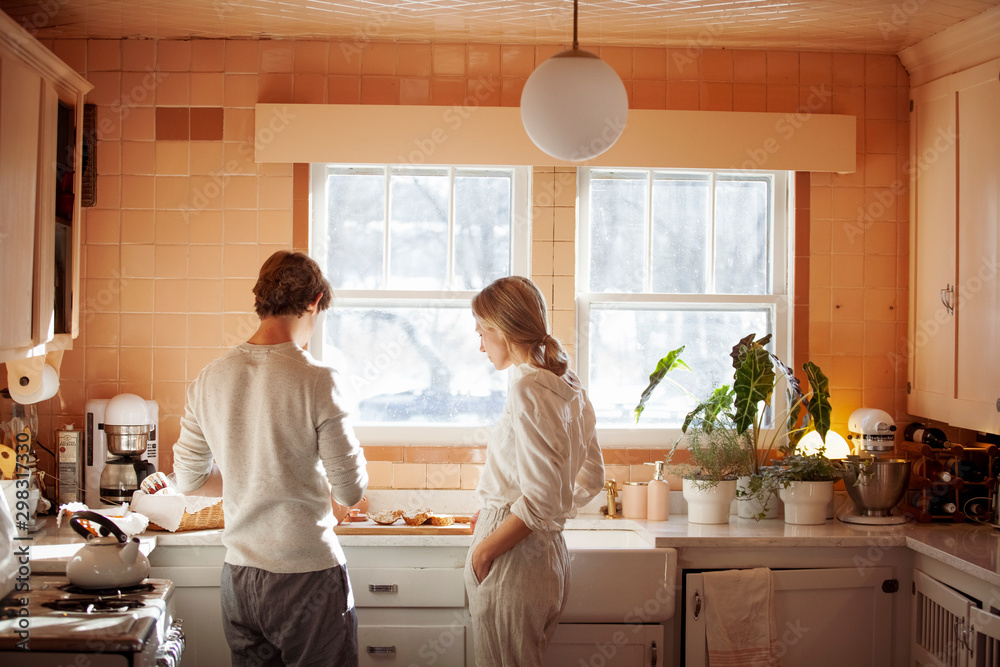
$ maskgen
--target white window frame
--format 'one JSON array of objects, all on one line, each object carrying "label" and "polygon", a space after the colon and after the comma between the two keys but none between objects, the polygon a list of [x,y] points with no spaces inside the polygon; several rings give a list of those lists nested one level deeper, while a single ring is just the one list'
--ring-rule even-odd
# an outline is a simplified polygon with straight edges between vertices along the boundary
[{"label": "white window frame", "polygon": [[[794,218],[794,172],[774,171],[774,186],[771,205],[773,211],[771,293],[762,295],[633,293],[589,292],[590,267],[589,190],[591,168],[581,167],[578,171],[578,204],[576,326],[577,370],[585,386],[589,386],[590,377],[589,356],[589,325],[591,308],[596,305],[611,308],[645,306],[654,309],[669,305],[709,306],[715,309],[748,305],[765,305],[772,309],[775,326],[773,340],[775,354],[789,366],[793,366],[793,299],[790,287],[794,285],[794,236],[792,223]],[[667,450],[682,434],[680,429],[643,425],[641,421],[628,427],[599,427],[598,432],[603,447],[661,447]],[[653,173],[709,174],[714,188],[715,175],[749,173],[741,170],[667,169],[620,168],[612,170],[646,172],[650,187]],[[652,259],[652,245],[649,241],[652,218],[650,205],[647,209],[645,262],[648,269]],[[785,401],[784,392],[779,390],[774,397],[776,410],[780,412]],[[652,371],[651,367],[634,370],[644,378]],[[649,288],[651,271],[645,270],[645,287]],[[593,171],[609,171],[608,167],[594,167]],[[653,189],[649,187],[646,195],[651,197]],[[663,350],[662,357],[671,350]]]},{"label": "white window frame", "polygon": [[[319,224],[327,209],[325,181],[329,168],[374,167],[386,169],[387,183],[391,168],[447,168],[453,185],[456,170],[471,169],[497,170],[508,169],[513,171],[511,254],[511,275],[529,276],[530,266],[531,195],[530,190],[531,167],[492,165],[358,164],[314,163],[310,165],[309,254],[318,261],[326,261],[316,255],[325,244]],[[490,425],[478,426],[456,426],[401,423],[397,425],[366,425],[355,422],[354,430],[359,439],[367,445],[485,445]],[[463,303],[470,308],[471,300],[479,290],[440,290],[428,291],[388,289],[356,290],[334,288],[333,310],[340,306],[401,306],[435,302]],[[320,318],[308,347],[316,359],[323,359],[323,346],[325,318]],[[449,246],[453,242],[454,208],[449,205]],[[448,276],[452,273],[452,253],[448,252]],[[489,367],[489,360],[483,355],[484,369]],[[389,267],[387,258],[383,268]],[[470,337],[477,335],[470,329]]]}]

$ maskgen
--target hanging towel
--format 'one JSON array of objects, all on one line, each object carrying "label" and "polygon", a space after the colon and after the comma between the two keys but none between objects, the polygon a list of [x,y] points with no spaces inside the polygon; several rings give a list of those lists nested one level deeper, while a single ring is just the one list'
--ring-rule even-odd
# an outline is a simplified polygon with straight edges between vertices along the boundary
[{"label": "hanging towel", "polygon": [[703,573],[705,597],[706,631],[709,667],[779,667],[772,573],[767,567],[754,569],[732,570]]}]

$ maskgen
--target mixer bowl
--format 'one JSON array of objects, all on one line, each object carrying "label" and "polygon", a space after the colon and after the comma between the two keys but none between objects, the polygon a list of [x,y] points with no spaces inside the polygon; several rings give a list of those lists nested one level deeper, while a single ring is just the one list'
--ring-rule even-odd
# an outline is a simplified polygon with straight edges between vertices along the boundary
[{"label": "mixer bowl", "polygon": [[149,425],[114,425],[105,423],[104,427],[108,451],[113,455],[120,456],[138,455],[143,453],[147,450]]},{"label": "mixer bowl", "polygon": [[911,461],[902,459],[870,460],[860,460],[853,458],[845,461],[844,481],[848,494],[862,516],[882,517],[889,516],[889,512],[899,503],[907,487],[911,470]]}]

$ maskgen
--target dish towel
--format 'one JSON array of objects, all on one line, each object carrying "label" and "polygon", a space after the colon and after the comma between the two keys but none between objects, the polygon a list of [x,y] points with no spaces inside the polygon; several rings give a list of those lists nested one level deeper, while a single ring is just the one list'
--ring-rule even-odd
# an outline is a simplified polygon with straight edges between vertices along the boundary
[{"label": "dish towel", "polygon": [[777,633],[772,572],[765,568],[703,572],[705,596],[706,634],[709,667],[779,667]]}]

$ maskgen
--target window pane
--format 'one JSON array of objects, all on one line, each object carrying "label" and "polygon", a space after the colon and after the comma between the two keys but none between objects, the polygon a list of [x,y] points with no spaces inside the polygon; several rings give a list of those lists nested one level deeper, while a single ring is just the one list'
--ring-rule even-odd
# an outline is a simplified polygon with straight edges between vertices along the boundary
[{"label": "window pane", "polygon": [[389,287],[395,289],[440,289],[445,287],[447,277],[448,235],[450,181],[447,169],[393,169],[390,188],[390,246]]},{"label": "window pane", "polygon": [[385,177],[383,169],[353,170],[348,169],[329,172],[326,181],[328,209],[327,248],[314,251],[316,258],[326,261],[325,272],[334,289],[376,289],[383,286],[383,259],[385,212]]},{"label": "window pane", "polygon": [[710,184],[707,176],[686,176],[682,178],[656,178],[653,183],[653,242],[652,291],[663,293],[706,293],[709,289],[708,278],[709,256],[711,249],[708,242],[710,226]]},{"label": "window pane", "polygon": [[453,288],[474,290],[479,289],[510,272],[511,214],[513,187],[513,173],[509,172],[458,170],[455,177],[454,281]]},{"label": "window pane", "polygon": [[[589,366],[590,370],[589,394],[595,406],[599,426],[612,427],[634,424],[633,411],[657,362],[670,351],[684,345],[685,349],[681,356],[694,371],[677,370],[667,375],[701,400],[716,386],[732,383],[733,371],[729,355],[733,346],[750,332],[762,336],[772,331],[773,313],[769,307],[735,310],[662,310],[610,307],[594,304],[591,309]],[[640,426],[679,428],[686,414],[697,404],[695,399],[666,379],[655,390],[642,415]]]},{"label": "window pane", "polygon": [[716,265],[715,270],[716,292],[722,294],[769,294],[768,265],[770,255],[769,218],[770,192],[769,182],[761,179],[748,180],[719,178],[716,187]]},{"label": "window pane", "polygon": [[325,323],[324,357],[339,369],[348,388],[359,402],[361,423],[404,423],[460,425],[492,425],[500,416],[506,397],[506,374],[495,371],[484,354],[479,351],[479,339],[475,332],[475,322],[467,302],[457,302],[453,305],[428,304],[394,307],[335,306],[327,313]]},{"label": "window pane", "polygon": [[644,284],[644,273],[647,184],[644,172],[593,172],[590,184],[590,290],[596,292],[642,292]]}]

